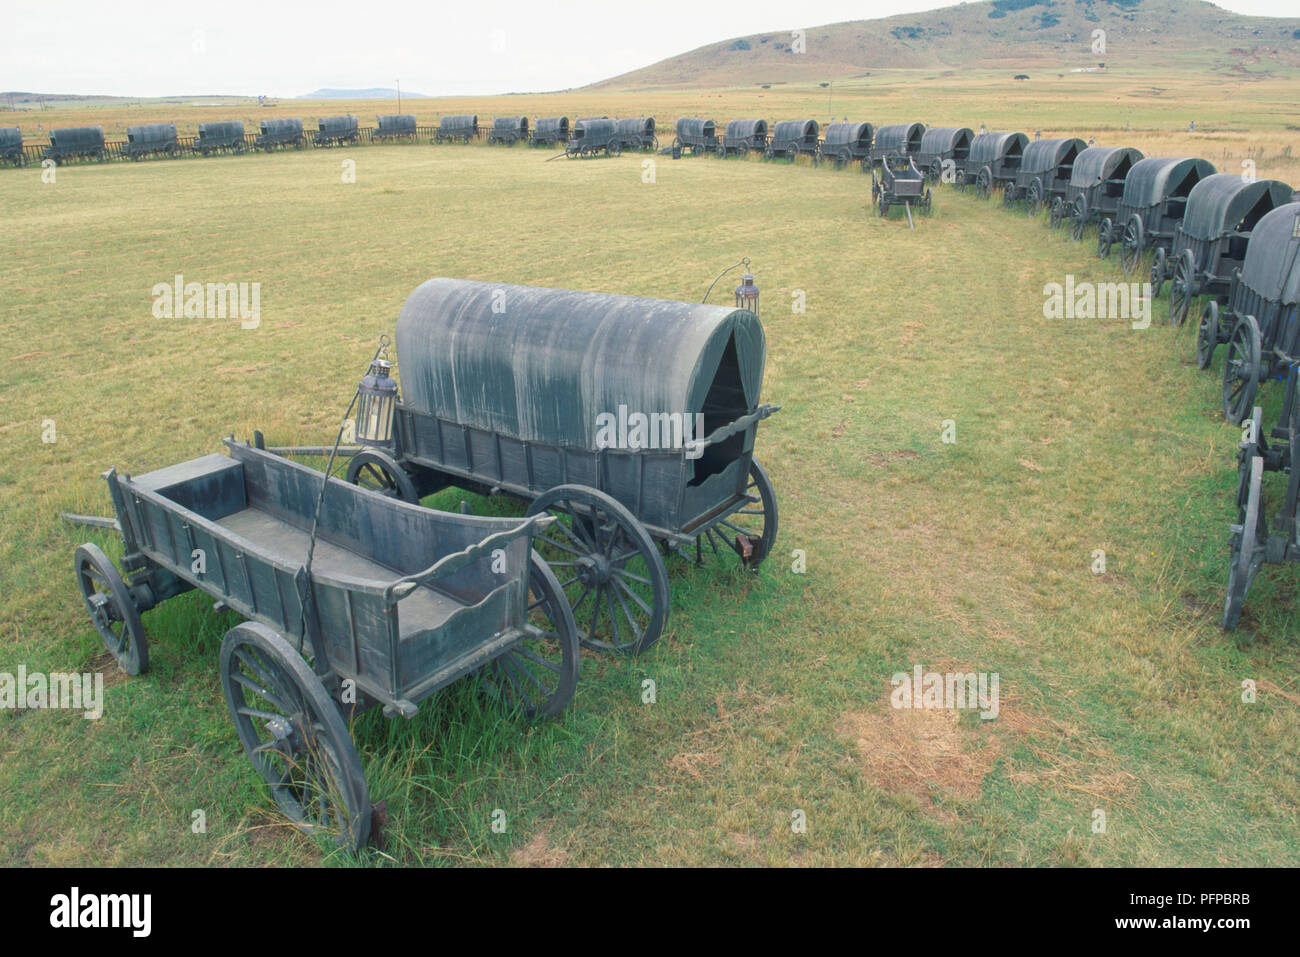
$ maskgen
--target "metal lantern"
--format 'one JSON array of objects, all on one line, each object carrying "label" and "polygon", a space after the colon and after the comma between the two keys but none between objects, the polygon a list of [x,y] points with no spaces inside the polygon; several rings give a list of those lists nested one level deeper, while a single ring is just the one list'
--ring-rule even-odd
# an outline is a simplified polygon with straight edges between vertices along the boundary
[{"label": "metal lantern", "polygon": [[357,440],[361,445],[390,447],[393,443],[392,432],[398,389],[396,381],[391,377],[392,363],[385,358],[377,357],[371,363],[368,374],[361,380],[358,391],[358,423],[356,431]]},{"label": "metal lantern", "polygon": [[742,276],[742,283],[735,290],[736,308],[749,310],[758,316],[759,310],[759,289],[754,281],[754,277],[748,270],[748,259],[745,263],[746,269]]}]

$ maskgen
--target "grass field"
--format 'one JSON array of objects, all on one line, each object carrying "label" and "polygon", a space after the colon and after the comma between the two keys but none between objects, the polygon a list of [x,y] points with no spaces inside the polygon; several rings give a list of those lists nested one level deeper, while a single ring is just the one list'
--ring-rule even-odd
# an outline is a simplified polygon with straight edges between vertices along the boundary
[{"label": "grass field", "polygon": [[[781,539],[759,574],[670,562],[673,607],[664,639],[641,660],[585,656],[576,699],[560,721],[536,728],[494,712],[466,682],[446,690],[409,722],[364,715],[353,729],[374,799],[388,802],[383,850],[366,850],[361,863],[1053,865],[1300,864],[1300,654],[1294,569],[1265,567],[1234,637],[1219,631],[1239,432],[1222,422],[1218,373],[1195,369],[1193,331],[1168,327],[1162,299],[1147,330],[1120,320],[1045,320],[1042,289],[1049,282],[1119,280],[1120,268],[1037,221],[940,189],[932,218],[878,220],[862,173],[711,159],[658,160],[648,183],[640,157],[544,163],[544,152],[469,147],[394,146],[177,162],[68,166],[48,185],[37,170],[1,171],[0,373],[0,671],[104,670],[108,702],[99,722],[56,711],[0,711],[0,864],[347,864],[279,821],[236,740],[216,674],[217,646],[234,619],[192,592],[145,614],[153,670],[126,680],[105,657],[72,580],[71,551],[88,533],[60,522],[61,510],[109,513],[102,469],[147,470],[216,450],[220,436],[261,428],[272,443],[328,440],[374,348],[414,286],[435,275],[697,300],[717,272],[746,254],[753,259],[769,346],[763,398],[784,408],[760,428],[757,448],[781,500]],[[882,122],[912,118],[1121,138],[1149,153],[1201,153],[1225,168],[1254,155],[1261,174],[1300,182],[1283,82],[1260,81],[1244,101],[1199,80],[1110,111],[1111,89],[1055,101],[1027,91],[980,116],[981,77],[924,105],[900,76],[878,100],[845,97],[844,112]],[[890,709],[890,676],[915,667],[999,673],[1000,716]],[[190,281],[261,282],[261,323],[153,318],[151,288],[181,273]],[[751,93],[649,96],[661,117],[715,105],[719,120],[747,112]],[[814,87],[775,94],[762,113],[796,115],[827,96]],[[444,492],[427,504],[501,511],[505,504]],[[629,98],[609,94],[599,112],[632,112]],[[538,113],[596,108],[576,95]],[[524,98],[467,108],[507,113]],[[642,703],[643,679],[657,683],[657,702]],[[191,833],[193,811],[206,812],[207,833]],[[355,160],[356,183],[342,183],[342,160]],[[1092,574],[1094,549],[1106,551],[1106,573]],[[489,827],[495,809],[507,814],[504,834]],[[114,536],[89,533],[116,558]],[[1193,104],[1200,134],[1183,134]]]}]

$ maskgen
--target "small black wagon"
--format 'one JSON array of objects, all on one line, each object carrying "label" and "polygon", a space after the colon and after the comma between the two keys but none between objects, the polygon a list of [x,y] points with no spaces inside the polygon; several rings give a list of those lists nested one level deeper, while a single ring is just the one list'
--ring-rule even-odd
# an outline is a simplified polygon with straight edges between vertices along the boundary
[{"label": "small black wagon", "polygon": [[912,207],[927,213],[932,210],[932,194],[923,174],[918,170],[911,157],[901,153],[885,156],[879,175],[872,169],[872,195],[879,216],[886,217],[891,207],[897,205],[905,207],[910,222]]},{"label": "small black wagon", "polygon": [[725,129],[723,140],[724,153],[745,158],[751,153],[756,153],[761,156],[765,153],[768,141],[768,123],[762,119],[729,120]]},{"label": "small black wagon", "polygon": [[979,199],[987,199],[993,190],[1003,189],[1003,205],[1010,208],[1019,197],[1016,187],[1017,178],[1029,140],[1026,134],[1018,132],[985,132],[973,136],[965,166],[964,184],[973,184]]},{"label": "small black wagon", "polygon": [[306,142],[301,118],[280,118],[260,121],[260,134],[254,139],[254,148],[262,149],[269,153],[277,148],[287,148],[304,149]]},{"label": "small black wagon", "polygon": [[78,157],[97,160],[104,159],[106,148],[102,127],[98,126],[75,128],[51,129],[49,135],[50,142],[43,152],[43,158],[52,160],[57,166],[69,159]]},{"label": "small black wagon", "polygon": [[1124,191],[1127,178],[1134,165],[1145,157],[1135,148],[1091,147],[1081,152],[1076,158],[1064,198],[1066,213],[1070,220],[1070,233],[1073,240],[1080,242],[1089,224],[1096,222],[1098,226],[1098,254],[1104,258],[1108,253],[1113,240],[1113,225]]},{"label": "small black wagon", "polygon": [[573,125],[572,133],[566,144],[565,153],[569,158],[590,157],[602,152],[608,156],[617,156],[622,152],[617,129],[617,121],[608,117],[578,118]]},{"label": "small black wagon", "polygon": [[923,133],[920,150],[916,157],[916,164],[931,184],[943,182],[956,184],[959,176],[964,181],[972,144],[975,134],[970,128],[932,128]]},{"label": "small black wagon", "polygon": [[820,151],[819,124],[814,120],[780,121],[773,126],[765,155],[768,160],[782,157],[792,164],[799,155],[808,155],[816,166],[820,163]]},{"label": "small black wagon", "polygon": [[390,141],[406,139],[413,140],[417,137],[417,123],[416,116],[412,114],[377,115],[377,128],[371,132],[372,141]]},{"label": "small black wagon", "polygon": [[349,114],[337,116],[322,117],[318,119],[318,128],[314,135],[314,144],[319,147],[330,147],[356,144],[360,136],[357,116]]},{"label": "small black wagon", "polygon": [[537,118],[532,127],[530,135],[530,144],[534,146],[543,146],[554,147],[569,140],[569,134],[570,124],[567,116]]},{"label": "small black wagon", "polygon": [[653,151],[658,149],[658,141],[656,133],[655,118],[651,116],[624,118],[617,120],[617,133],[621,149],[636,151]]},{"label": "small black wagon", "polygon": [[216,121],[199,124],[197,137],[190,148],[204,156],[208,156],[214,153],[228,150],[233,152],[242,153],[246,148],[244,125],[242,121]]},{"label": "small black wagon", "polygon": [[1222,300],[1227,295],[1234,271],[1244,263],[1254,227],[1270,211],[1291,201],[1292,187],[1277,180],[1246,180],[1239,174],[1217,173],[1204,178],[1190,191],[1184,218],[1177,228],[1171,253],[1166,257],[1162,249],[1157,248],[1151,271],[1152,296],[1157,298],[1165,281],[1170,280],[1170,323],[1180,326],[1190,313],[1192,300],[1202,294]]},{"label": "small black wagon", "polygon": [[873,145],[869,154],[869,164],[880,166],[887,155],[898,154],[914,157],[919,155],[925,130],[924,124],[918,122],[888,125],[876,128]]},{"label": "small black wagon", "polygon": [[21,167],[25,162],[22,133],[20,127],[12,127],[8,128],[0,128],[0,161]]},{"label": "small black wagon", "polygon": [[228,455],[212,454],[135,477],[112,470],[105,473],[123,543],[122,575],[99,547],[87,542],[74,552],[75,576],[92,622],[121,667],[134,676],[147,668],[150,652],[140,613],[195,588],[249,620],[226,631],[220,650],[220,677],[243,749],[287,817],[302,828],[356,849],[366,842],[372,818],[367,784],[344,714],[379,705],[387,717],[414,717],[419,702],[462,676],[478,673],[488,690],[531,717],[554,717],[572,697],[578,669],[578,633],[554,574],[531,552],[534,536],[554,521],[548,517],[482,518],[433,511],[376,494],[254,447],[227,440]]},{"label": "small black wagon", "polygon": [[1077,138],[1041,139],[1029,142],[1024,148],[1019,169],[1016,174],[1014,200],[1024,199],[1027,214],[1034,217],[1044,208],[1050,209],[1052,227],[1058,226],[1064,217],[1064,196],[1073,171],[1074,163],[1079,153],[1088,148],[1084,140]]},{"label": "small black wagon", "polygon": [[401,391],[386,444],[372,443],[350,459],[347,478],[412,503],[447,486],[522,499],[530,516],[549,512],[561,520],[542,532],[535,547],[556,573],[573,607],[582,642],[590,648],[636,653],[650,647],[662,633],[669,609],[669,588],[664,555],[693,546],[696,560],[735,553],[744,567],[756,567],[772,550],[778,524],[776,492],[754,453],[758,424],[778,409],[759,403],[766,349],[758,315],[740,308],[443,278],[426,281],[408,297],[398,320],[395,343],[401,367]]},{"label": "small black wagon", "polygon": [[527,116],[494,117],[492,130],[488,133],[488,143],[512,146],[517,143],[527,141],[529,137],[529,121]]},{"label": "small black wagon", "polygon": [[469,143],[479,135],[478,117],[475,113],[469,115],[456,115],[444,116],[440,118],[438,127],[434,134],[434,143],[452,142]]},{"label": "small black wagon", "polygon": [[1148,157],[1134,164],[1127,177],[1115,219],[1116,237],[1120,243],[1120,261],[1124,272],[1131,275],[1137,268],[1146,249],[1164,249],[1166,257],[1172,248],[1176,231],[1186,212],[1189,193],[1198,182],[1217,171],[1211,162],[1198,158],[1166,158]]},{"label": "small black wagon", "polygon": [[821,151],[822,158],[833,163],[836,169],[840,169],[854,162],[862,163],[864,171],[869,165],[869,159],[874,139],[874,129],[871,123],[840,122],[827,125],[824,130]]},{"label": "small black wagon", "polygon": [[725,156],[725,148],[717,136],[715,121],[708,119],[683,117],[678,119],[675,126],[675,137],[673,147],[684,150],[690,150],[693,156],[707,153],[718,154],[721,148]]},{"label": "small black wagon", "polygon": [[169,122],[128,127],[127,140],[121,149],[124,156],[137,161],[148,155],[165,154],[170,157],[178,156],[180,150],[175,124]]}]

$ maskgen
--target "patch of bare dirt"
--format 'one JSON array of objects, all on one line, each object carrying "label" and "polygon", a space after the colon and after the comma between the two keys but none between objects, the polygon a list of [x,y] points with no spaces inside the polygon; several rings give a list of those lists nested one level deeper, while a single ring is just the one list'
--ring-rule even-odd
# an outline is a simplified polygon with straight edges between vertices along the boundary
[{"label": "patch of bare dirt", "polygon": [[541,831],[526,844],[514,850],[510,856],[511,865],[517,867],[560,867],[568,864],[570,857],[568,851],[550,845],[548,831]]},{"label": "patch of bare dirt", "polygon": [[867,460],[877,467],[884,468],[895,462],[912,460],[920,456],[917,451],[909,449],[896,449],[883,452],[870,453]]},{"label": "patch of bare dirt", "polygon": [[105,688],[124,683],[128,677],[111,653],[106,650],[93,656],[87,664],[85,670],[102,674]]}]

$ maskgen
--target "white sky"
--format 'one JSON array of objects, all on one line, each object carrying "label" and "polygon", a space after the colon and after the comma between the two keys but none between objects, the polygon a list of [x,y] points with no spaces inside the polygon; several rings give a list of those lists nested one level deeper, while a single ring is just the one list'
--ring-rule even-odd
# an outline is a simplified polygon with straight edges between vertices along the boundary
[{"label": "white sky", "polygon": [[[404,2],[397,0],[225,0],[219,3],[191,3],[163,0],[6,0],[0,16],[0,91],[151,96],[210,93],[294,96],[325,88],[395,87],[430,95],[482,94],[555,90],[591,83],[728,37],[921,11],[947,5],[941,0],[758,0],[704,3],[697,0],[492,0]],[[1240,13],[1286,17],[1300,15],[1296,0],[1225,0],[1219,5]]]}]

